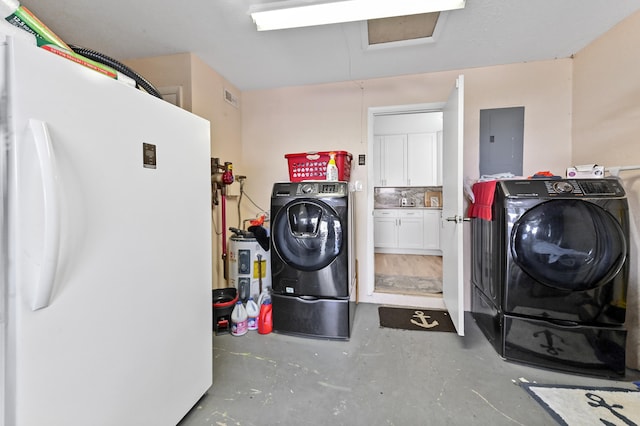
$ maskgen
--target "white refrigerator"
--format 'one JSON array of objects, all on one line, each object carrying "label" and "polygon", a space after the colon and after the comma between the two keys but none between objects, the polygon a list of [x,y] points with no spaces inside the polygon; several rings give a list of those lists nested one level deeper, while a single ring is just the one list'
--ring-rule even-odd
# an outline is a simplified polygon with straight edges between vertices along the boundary
[{"label": "white refrigerator", "polygon": [[212,384],[212,366],[210,162],[209,122],[175,106],[35,46],[34,40],[7,26],[0,27],[0,191],[2,206],[0,213],[0,424],[7,426],[175,425],[198,401]]}]

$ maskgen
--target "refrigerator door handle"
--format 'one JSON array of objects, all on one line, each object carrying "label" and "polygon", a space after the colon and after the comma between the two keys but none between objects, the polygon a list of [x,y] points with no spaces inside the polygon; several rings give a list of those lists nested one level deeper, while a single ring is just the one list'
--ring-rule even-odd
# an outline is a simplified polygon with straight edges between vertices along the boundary
[{"label": "refrigerator door handle", "polygon": [[31,119],[29,125],[34,138],[35,146],[42,178],[44,215],[43,253],[39,279],[33,293],[32,310],[42,309],[49,305],[54,285],[58,262],[60,242],[60,212],[58,198],[57,179],[58,175],[47,122]]}]

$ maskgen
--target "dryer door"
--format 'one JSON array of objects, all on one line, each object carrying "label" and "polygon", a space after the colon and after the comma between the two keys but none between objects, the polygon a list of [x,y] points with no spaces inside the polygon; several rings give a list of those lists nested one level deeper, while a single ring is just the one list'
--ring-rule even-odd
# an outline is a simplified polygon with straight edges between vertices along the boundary
[{"label": "dryer door", "polygon": [[594,289],[609,282],[621,271],[627,256],[627,245],[626,236],[617,220],[605,210],[593,203],[580,200],[564,199],[545,202],[529,210],[514,224],[511,234],[511,254],[514,262],[527,274],[539,283],[556,289],[568,291],[580,291]]},{"label": "dryer door", "polygon": [[300,199],[291,202],[282,208],[277,214],[272,225],[272,245],[286,264],[295,269],[302,271],[315,271],[320,270],[330,265],[343,249],[344,240],[342,223],[334,210],[322,201],[311,199]]}]

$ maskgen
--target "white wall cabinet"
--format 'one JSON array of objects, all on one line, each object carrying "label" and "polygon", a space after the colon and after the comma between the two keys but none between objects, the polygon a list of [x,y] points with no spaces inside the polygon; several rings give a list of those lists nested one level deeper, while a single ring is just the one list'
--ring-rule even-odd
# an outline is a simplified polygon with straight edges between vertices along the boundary
[{"label": "white wall cabinet", "polygon": [[421,133],[419,134],[411,134],[407,135],[407,186],[432,186],[439,185],[438,178],[439,165],[438,164],[438,154],[437,133]]},{"label": "white wall cabinet", "polygon": [[376,252],[385,253],[431,254],[440,254],[439,234],[440,220],[440,210],[408,209],[374,209],[374,244]]},{"label": "white wall cabinet", "polygon": [[407,135],[389,135],[385,136],[374,136],[374,164],[375,186],[386,186],[390,187],[397,186],[406,186],[407,175],[406,174],[407,167],[406,163],[407,159]]},{"label": "white wall cabinet", "polygon": [[422,133],[391,135],[379,135],[374,137],[374,186],[396,187],[401,186],[436,186],[441,185],[441,163],[437,132],[431,133]]}]

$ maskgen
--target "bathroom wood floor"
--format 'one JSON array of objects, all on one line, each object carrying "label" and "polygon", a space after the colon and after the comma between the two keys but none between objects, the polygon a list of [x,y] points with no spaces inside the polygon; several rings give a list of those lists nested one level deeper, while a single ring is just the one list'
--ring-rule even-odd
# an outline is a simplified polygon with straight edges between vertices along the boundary
[{"label": "bathroom wood floor", "polygon": [[[399,254],[384,254],[376,253],[375,257],[376,291],[381,292],[390,293],[413,294],[418,295],[439,293],[438,288],[441,292],[442,278],[442,256],[436,256],[417,255]],[[382,275],[386,278],[382,281],[379,279]],[[420,280],[418,283],[416,279]]]},{"label": "bathroom wood floor", "polygon": [[375,272],[380,274],[389,275],[422,276],[420,277],[438,278],[442,278],[442,256],[436,256],[417,255],[399,254],[385,254],[375,253]]}]

